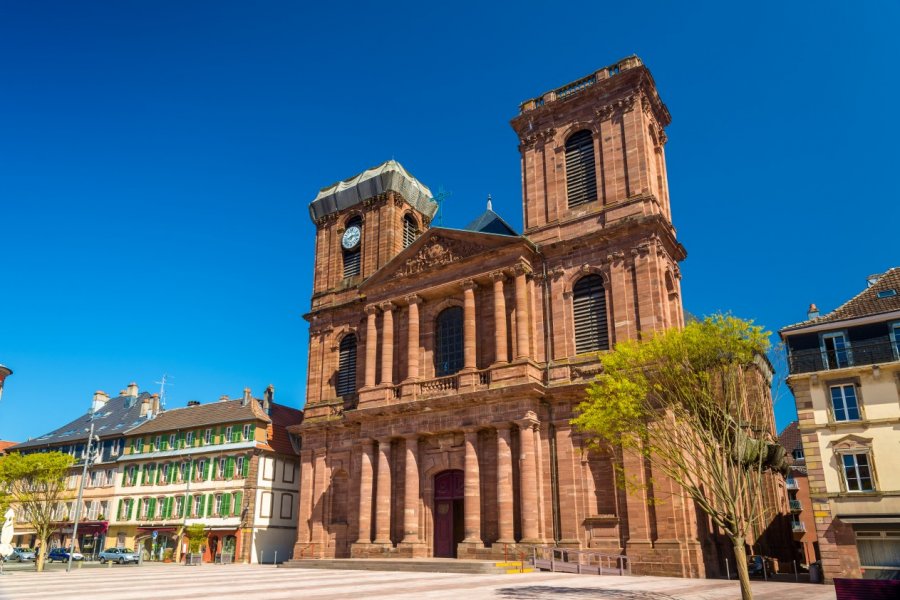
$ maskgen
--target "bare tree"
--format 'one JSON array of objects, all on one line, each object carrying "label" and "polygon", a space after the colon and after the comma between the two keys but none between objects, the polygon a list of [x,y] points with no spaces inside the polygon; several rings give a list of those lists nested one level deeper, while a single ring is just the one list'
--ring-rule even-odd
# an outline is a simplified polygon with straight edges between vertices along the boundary
[{"label": "bare tree", "polygon": [[734,550],[743,600],[752,600],[745,547],[765,528],[763,521],[771,503],[766,501],[766,483],[773,470],[785,470],[784,449],[776,444],[770,391],[771,369],[763,356],[768,346],[768,335],[752,323],[729,316],[717,315],[676,330],[665,331],[647,340],[622,342],[612,351],[601,356],[603,372],[588,388],[588,399],[581,404],[573,423],[588,434],[593,445],[617,448],[624,454],[637,454],[683,489],[730,541]]}]

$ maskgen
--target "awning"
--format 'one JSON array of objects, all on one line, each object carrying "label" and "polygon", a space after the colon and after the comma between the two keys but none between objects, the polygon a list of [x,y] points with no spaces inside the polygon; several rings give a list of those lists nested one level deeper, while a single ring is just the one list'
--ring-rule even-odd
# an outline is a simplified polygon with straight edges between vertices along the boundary
[{"label": "awning", "polygon": [[881,524],[900,524],[900,515],[896,514],[878,515],[880,514],[866,515],[854,514],[856,515],[837,515],[838,519],[845,523],[852,524],[866,524],[870,525]]}]

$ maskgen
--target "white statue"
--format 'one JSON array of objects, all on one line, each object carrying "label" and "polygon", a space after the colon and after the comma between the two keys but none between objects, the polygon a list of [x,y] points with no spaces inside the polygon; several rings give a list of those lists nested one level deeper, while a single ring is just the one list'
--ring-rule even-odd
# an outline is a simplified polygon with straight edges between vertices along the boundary
[{"label": "white statue", "polygon": [[0,558],[4,558],[12,554],[13,550],[11,543],[14,536],[14,531],[15,511],[10,507],[6,512],[4,516],[5,520],[2,527],[0,530]]}]

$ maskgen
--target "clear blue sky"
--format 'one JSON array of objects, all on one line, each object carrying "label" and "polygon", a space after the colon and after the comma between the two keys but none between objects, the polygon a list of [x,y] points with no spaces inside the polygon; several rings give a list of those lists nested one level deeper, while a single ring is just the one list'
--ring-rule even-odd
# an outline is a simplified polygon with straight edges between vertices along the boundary
[{"label": "clear blue sky", "polygon": [[[314,230],[306,209],[319,188],[394,156],[426,185],[453,191],[445,206],[444,225],[461,226],[479,213],[489,192],[496,210],[518,229],[522,226],[518,141],[508,124],[519,102],[636,52],[648,65],[673,116],[667,149],[674,222],[690,256],[683,264],[684,307],[698,315],[726,309],[774,329],[802,319],[811,300],[827,311],[862,289],[866,275],[898,265],[897,115],[897,2],[721,3],[508,3],[373,3],[353,9],[345,2],[33,2],[6,3],[0,12],[0,361],[14,369],[0,405],[0,438],[20,440],[51,430],[86,409],[96,388],[113,394],[133,380],[150,389],[164,372],[173,377],[169,406],[276,385],[276,400],[300,408],[305,390],[307,332],[301,314],[309,308]],[[794,416],[789,393],[776,404],[780,428]]]}]

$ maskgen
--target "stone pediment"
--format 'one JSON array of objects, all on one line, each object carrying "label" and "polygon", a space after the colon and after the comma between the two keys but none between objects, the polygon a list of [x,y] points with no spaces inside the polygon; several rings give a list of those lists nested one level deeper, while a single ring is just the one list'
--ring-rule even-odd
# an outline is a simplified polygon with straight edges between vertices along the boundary
[{"label": "stone pediment", "polygon": [[853,434],[849,434],[839,439],[834,441],[830,444],[835,452],[847,452],[855,450],[866,450],[871,448],[872,439],[859,436]]},{"label": "stone pediment", "polygon": [[394,258],[362,284],[363,289],[394,279],[411,277],[427,271],[431,271],[503,247],[522,242],[521,238],[501,235],[433,228],[427,231],[415,242]]}]

